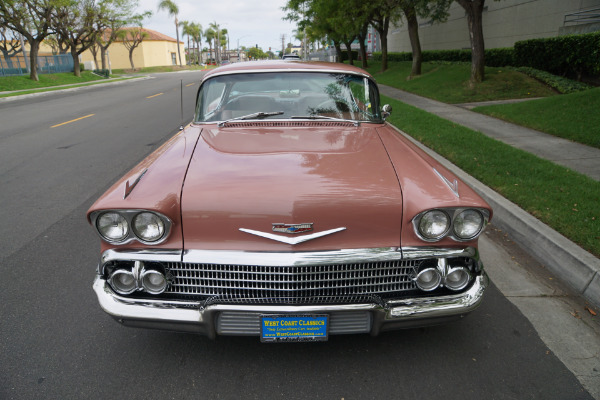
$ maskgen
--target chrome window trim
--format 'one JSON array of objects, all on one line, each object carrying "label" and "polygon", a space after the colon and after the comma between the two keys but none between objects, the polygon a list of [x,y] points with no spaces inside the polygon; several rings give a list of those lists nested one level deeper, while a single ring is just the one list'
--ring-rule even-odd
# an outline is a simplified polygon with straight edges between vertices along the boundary
[{"label": "chrome window trim", "polygon": [[462,257],[479,258],[477,249],[473,247],[459,248],[413,247],[399,248],[395,247],[385,247],[381,248],[347,249],[329,251],[307,252],[261,252],[218,250],[166,250],[162,249],[128,250],[111,249],[103,252],[100,262],[100,266],[116,260],[196,263],[213,264],[242,265],[289,266],[299,266],[321,264],[339,264],[359,262],[383,262],[403,259],[407,260],[416,259]]},{"label": "chrome window trim", "polygon": [[[149,246],[157,245],[166,241],[170,234],[172,224],[172,220],[160,212],[144,209],[104,209],[102,210],[93,211],[90,215],[90,219],[93,227],[102,240],[108,243],[116,245],[121,245],[130,243],[136,241]],[[143,212],[147,212],[155,214],[162,220],[165,226],[165,231],[163,235],[159,240],[151,242],[143,240],[136,235],[133,228],[133,220],[135,216]],[[97,227],[97,220],[100,215],[109,212],[118,213],[124,217],[128,224],[129,228],[127,236],[123,240],[115,241],[110,240],[101,234]]]},{"label": "chrome window trim", "polygon": [[374,78],[368,74],[353,70],[351,71],[339,69],[329,69],[325,68],[321,69],[306,68],[286,68],[287,64],[281,64],[281,68],[246,69],[242,70],[238,69],[232,70],[214,72],[209,75],[207,74],[201,82],[202,83],[214,77],[229,75],[242,74],[267,73],[286,73],[291,72],[314,73],[325,73],[348,74],[368,78],[372,83],[376,85]]}]

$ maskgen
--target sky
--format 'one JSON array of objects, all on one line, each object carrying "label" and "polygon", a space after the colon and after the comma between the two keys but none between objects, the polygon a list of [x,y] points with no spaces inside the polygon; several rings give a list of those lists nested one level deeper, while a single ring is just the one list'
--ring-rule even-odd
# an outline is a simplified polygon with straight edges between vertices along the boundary
[{"label": "sky", "polygon": [[[281,9],[288,2],[285,0],[174,0],[179,9],[178,19],[201,24],[204,31],[208,28],[209,24],[216,21],[219,26],[228,30],[229,36],[229,49],[235,49],[238,45],[249,47],[257,45],[264,51],[268,51],[271,46],[273,53],[282,48],[281,35],[286,35],[285,43],[297,43],[291,37],[296,27],[295,23],[282,20],[285,14]],[[144,20],[143,26],[175,38],[176,36],[174,20],[166,11],[157,11],[159,0],[140,0],[138,9],[139,13],[148,10],[153,12],[152,18]],[[187,44],[187,38],[182,38],[180,29],[180,40]],[[204,38],[201,47],[208,47]]]}]

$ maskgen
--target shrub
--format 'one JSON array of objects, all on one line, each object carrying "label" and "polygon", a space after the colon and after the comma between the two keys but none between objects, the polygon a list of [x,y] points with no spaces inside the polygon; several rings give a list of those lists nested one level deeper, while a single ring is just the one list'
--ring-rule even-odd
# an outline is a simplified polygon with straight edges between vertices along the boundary
[{"label": "shrub", "polygon": [[[423,61],[439,61],[462,62],[471,62],[471,50],[467,49],[460,49],[458,50],[426,50],[422,52]],[[489,49],[485,50],[485,55],[486,65],[495,67],[512,65],[513,57],[513,48],[499,48],[497,49]],[[412,61],[412,52],[403,52],[399,53],[391,52],[388,55],[388,61],[398,62],[401,61]],[[382,56],[381,52],[373,52],[373,61],[381,61]]]},{"label": "shrub", "polygon": [[[348,52],[344,50],[342,52],[342,62],[348,60]],[[354,51],[353,49],[352,53],[353,61],[357,61],[359,56],[358,51]]]},{"label": "shrub", "polygon": [[107,78],[109,78],[110,74],[108,69],[97,69],[93,70],[93,73],[104,77]]},{"label": "shrub", "polygon": [[584,83],[557,76],[545,71],[539,70],[529,67],[519,67],[514,69],[536,79],[548,85],[563,94],[572,93],[589,89],[592,87]]}]

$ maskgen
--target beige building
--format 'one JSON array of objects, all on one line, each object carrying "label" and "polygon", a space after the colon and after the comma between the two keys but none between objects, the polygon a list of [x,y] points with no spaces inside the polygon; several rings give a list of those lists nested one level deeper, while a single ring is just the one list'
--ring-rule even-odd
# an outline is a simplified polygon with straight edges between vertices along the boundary
[{"label": "beige building", "polygon": [[[177,55],[177,40],[159,32],[144,28],[143,29],[148,35],[137,48],[133,51],[133,61],[136,68],[159,66],[179,65],[179,58]],[[114,41],[108,49],[108,56],[112,69],[130,69],[129,52],[122,41]],[[95,60],[90,50],[88,50],[80,55],[80,61],[85,64]],[[181,61],[184,66],[186,63],[184,42],[180,41]],[[98,51],[97,60],[98,64],[97,68],[101,68],[101,61],[100,54]]]},{"label": "beige building", "polygon": [[[559,34],[582,33],[600,29],[600,0],[507,0],[495,1],[487,0],[483,14],[483,24],[485,47],[490,48],[512,47],[516,41],[538,38],[559,36]],[[419,19],[419,36],[423,50],[454,49],[470,49],[470,44],[466,14],[463,8],[458,3],[453,2],[449,10],[450,15],[447,22],[433,24],[426,19]],[[388,52],[410,52],[411,48],[406,24],[405,20],[397,26],[390,27],[388,35]],[[573,14],[584,12],[583,16]],[[585,11],[589,11],[586,18]]]}]

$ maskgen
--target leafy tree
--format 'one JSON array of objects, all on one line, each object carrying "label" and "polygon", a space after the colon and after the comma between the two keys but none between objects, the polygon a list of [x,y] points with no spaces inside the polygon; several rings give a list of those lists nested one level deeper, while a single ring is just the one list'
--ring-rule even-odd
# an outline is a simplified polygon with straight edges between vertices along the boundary
[{"label": "leafy tree", "polygon": [[97,43],[100,49],[102,69],[107,69],[107,59],[106,55],[109,47],[118,37],[119,30],[130,24],[136,25],[139,20],[148,18],[152,15],[152,11],[146,11],[140,14],[133,14],[138,4],[138,0],[103,0],[100,4],[103,10],[102,14],[105,21],[103,25],[106,27],[98,38]]},{"label": "leafy tree", "polygon": [[13,68],[12,62],[11,58],[23,50],[21,48],[21,43],[15,32],[5,27],[0,27],[0,51],[4,57],[6,61],[9,68]]},{"label": "leafy tree", "polygon": [[96,43],[99,36],[104,29],[104,21],[101,14],[101,8],[96,4],[94,0],[68,0],[62,5],[55,8],[52,16],[54,28],[58,36],[60,42],[68,45],[74,64],[74,75],[78,77],[81,76],[79,60],[79,55]]},{"label": "leafy tree", "polygon": [[51,17],[57,5],[61,4],[61,0],[0,0],[0,27],[7,28],[24,36],[27,40],[30,46],[30,51],[29,55],[30,63],[30,80],[39,81],[37,70],[37,61],[40,43],[49,35],[54,33],[51,24],[52,19]]},{"label": "leafy tree", "polygon": [[397,21],[400,17],[400,3],[396,0],[374,0],[369,3],[371,7],[370,22],[377,31],[380,37],[381,42],[382,58],[381,71],[387,70],[388,66],[388,43],[387,39],[390,23]]},{"label": "leafy tree", "polygon": [[175,18],[176,35],[177,45],[179,60],[179,65],[182,66],[180,47],[179,40],[179,29],[178,17],[179,9],[177,5],[174,1],[170,0],[162,0],[159,2],[158,9],[159,11],[163,10],[163,9],[167,11],[170,16]]},{"label": "leafy tree", "polygon": [[119,30],[118,34],[118,38],[122,40],[124,45],[128,50],[130,63],[133,71],[135,67],[133,59],[133,52],[143,41],[143,40],[149,36],[147,32],[143,28],[140,20],[137,26],[132,28],[124,29]]}]

